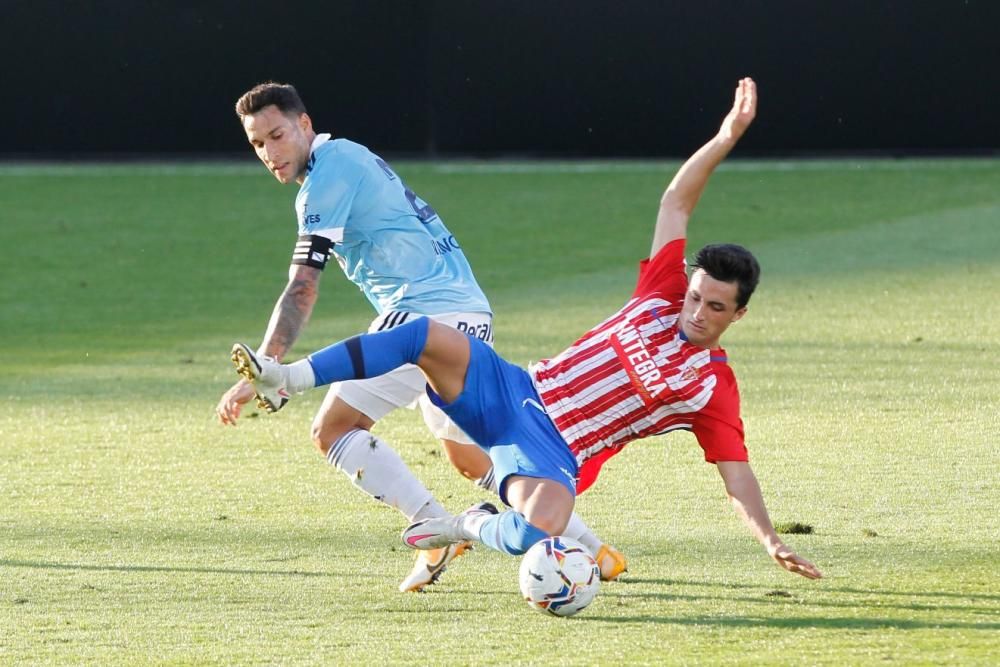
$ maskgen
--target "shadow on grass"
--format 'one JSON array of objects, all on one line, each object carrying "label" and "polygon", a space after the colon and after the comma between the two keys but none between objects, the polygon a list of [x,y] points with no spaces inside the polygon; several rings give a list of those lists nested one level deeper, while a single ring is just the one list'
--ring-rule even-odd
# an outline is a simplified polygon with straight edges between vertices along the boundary
[{"label": "shadow on grass", "polygon": [[[878,590],[874,588],[860,589],[848,587],[827,587],[820,583],[816,583],[817,589],[825,592],[842,593],[862,595],[947,598],[973,599],[994,602],[1000,606],[1000,594],[954,593],[942,591],[925,591]],[[754,591],[762,590],[761,585],[690,581],[660,578],[629,577],[618,581],[614,585],[652,584],[668,586],[696,586],[726,589],[726,590],[739,589]]]},{"label": "shadow on grass", "polygon": [[982,623],[933,620],[921,621],[912,619],[887,617],[877,618],[842,617],[837,618],[827,617],[792,616],[785,617],[767,616],[707,616],[703,615],[683,617],[669,616],[633,616],[629,617],[588,615],[587,620],[618,623],[650,623],[698,626],[743,627],[759,627],[792,629],[883,630],[887,629],[910,630],[935,629],[943,630],[954,629],[992,631],[1000,630],[1000,623]]},{"label": "shadow on grass", "polygon": [[[820,597],[831,591],[824,589],[813,592],[804,592],[802,596],[782,591],[781,595],[768,594],[759,589],[756,594],[748,593],[744,595],[725,594],[635,593],[616,591],[602,592],[602,597],[613,598],[623,605],[628,604],[629,600],[644,599],[661,600],[665,602],[729,602],[762,605],[772,608],[782,605],[791,605],[831,609],[856,609],[865,605],[862,600],[838,601]],[[879,601],[877,608],[887,610],[904,610],[914,612],[941,613],[945,612],[958,613],[974,613],[993,612],[993,606],[962,605],[943,603],[914,603],[908,604]]]},{"label": "shadow on grass", "polygon": [[[340,574],[325,572],[312,572],[297,570],[267,570],[224,568],[153,566],[133,565],[118,566],[114,565],[94,565],[74,563],[61,563],[9,560],[0,560],[0,567],[89,571],[130,572],[142,573],[151,572],[203,573],[212,574],[235,575],[267,575],[309,577],[327,577],[346,576]],[[358,578],[352,574],[352,578]]]},{"label": "shadow on grass", "polygon": [[[834,616],[819,612],[814,616],[778,616],[773,612],[781,610],[771,598],[759,597],[735,598],[731,596],[635,593],[602,590],[594,606],[573,620],[577,622],[593,621],[626,624],[655,624],[690,626],[709,626],[725,628],[755,627],[792,629],[875,630],[895,629],[899,630],[954,629],[993,631],[1000,629],[1000,621],[981,622],[948,620],[935,616],[925,620],[882,615],[878,617]],[[754,615],[697,614],[672,616],[652,614],[637,616],[599,615],[602,610],[624,610],[629,604],[629,600],[638,598],[659,599],[667,610],[671,601],[704,602],[721,600],[735,602],[757,602],[770,605]],[[506,591],[488,590],[456,592],[438,588],[429,590],[428,595],[443,597],[461,596],[469,600],[468,605],[450,605],[444,608],[420,609],[421,614],[475,613],[482,610],[476,602],[484,597],[510,596],[513,605],[520,602],[520,596]],[[996,617],[992,607],[917,606],[913,610],[933,612],[969,610],[975,612],[990,612],[992,617]],[[843,607],[852,615],[865,607],[859,603],[818,603],[810,600],[805,606]],[[380,609],[381,613],[411,614],[418,610],[406,605],[396,609]],[[761,587],[702,583],[696,584],[723,588],[743,588],[763,591]],[[799,606],[801,602],[793,599],[785,602]],[[886,610],[893,605],[880,605],[879,610]]]}]

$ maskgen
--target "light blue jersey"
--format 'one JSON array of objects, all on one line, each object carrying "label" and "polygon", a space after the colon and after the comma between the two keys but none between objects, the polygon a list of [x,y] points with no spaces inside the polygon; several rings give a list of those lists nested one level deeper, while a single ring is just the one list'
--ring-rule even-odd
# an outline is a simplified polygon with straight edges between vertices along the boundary
[{"label": "light blue jersey", "polygon": [[380,315],[394,309],[430,315],[454,312],[490,313],[491,309],[455,237],[451,234],[433,208],[409,190],[387,163],[365,147],[345,139],[330,140],[329,135],[318,135],[313,144],[306,176],[295,201],[300,237],[294,262],[312,264],[319,236],[333,243],[332,252],[349,280],[361,289]]}]

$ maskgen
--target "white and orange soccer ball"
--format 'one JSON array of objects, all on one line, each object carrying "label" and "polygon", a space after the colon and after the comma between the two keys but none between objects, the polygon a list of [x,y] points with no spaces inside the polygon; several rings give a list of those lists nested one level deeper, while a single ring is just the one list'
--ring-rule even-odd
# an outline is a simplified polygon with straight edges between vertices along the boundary
[{"label": "white and orange soccer ball", "polygon": [[521,591],[526,601],[537,610],[559,616],[572,616],[590,604],[598,592],[600,585],[600,568],[588,550],[580,543],[572,539],[560,536],[553,536],[544,539],[532,546],[525,554],[521,563],[519,576]]}]

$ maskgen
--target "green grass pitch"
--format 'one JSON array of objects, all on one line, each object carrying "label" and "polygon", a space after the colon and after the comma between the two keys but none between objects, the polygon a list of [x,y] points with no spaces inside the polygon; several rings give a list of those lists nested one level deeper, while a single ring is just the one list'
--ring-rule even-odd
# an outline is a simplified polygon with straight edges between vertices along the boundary
[{"label": "green grass pitch", "polygon": [[[0,400],[0,664],[862,664],[995,664],[1000,652],[1000,162],[995,160],[845,161],[729,162],[716,174],[692,220],[690,246],[727,240],[746,244],[762,259],[763,279],[746,318],[730,330],[725,344],[740,381],[750,453],[775,521],[813,526],[787,540],[827,574],[817,583],[787,574],[771,563],[727,505],[720,479],[688,433],[635,443],[612,462],[577,507],[597,532],[628,554],[630,571],[576,618],[561,620],[534,613],[518,598],[516,559],[481,549],[459,560],[426,595],[403,595],[395,591],[413,556],[398,540],[405,519],[365,498],[313,451],[307,432],[322,392],[300,397],[277,416],[248,414],[235,430],[213,422],[214,402],[235,378],[227,354],[233,340],[257,343],[284,279],[294,239],[293,188],[281,188],[257,165],[0,165]],[[648,251],[658,198],[677,163],[408,163],[396,165],[410,186],[433,204],[462,243],[496,310],[497,349],[519,364],[555,353],[620,305],[632,290],[637,260]],[[401,410],[376,427],[448,508],[458,510],[483,497],[451,469],[415,413]],[[373,314],[333,265],[297,355],[363,329]]]}]

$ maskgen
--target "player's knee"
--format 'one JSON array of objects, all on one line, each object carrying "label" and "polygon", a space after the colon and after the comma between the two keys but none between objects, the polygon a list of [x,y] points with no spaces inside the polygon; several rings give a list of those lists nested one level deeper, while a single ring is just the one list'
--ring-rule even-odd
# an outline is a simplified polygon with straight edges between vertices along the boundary
[{"label": "player's knee", "polygon": [[345,434],[354,427],[352,426],[347,426],[336,423],[328,423],[318,417],[313,423],[311,429],[311,440],[319,452],[323,457],[327,455],[331,446]]},{"label": "player's knee", "polygon": [[557,503],[535,503],[525,514],[527,522],[550,535],[562,535],[567,526],[572,512],[572,505],[564,507]]},{"label": "player's knee", "polygon": [[490,465],[482,466],[479,462],[460,457],[455,457],[448,453],[449,459],[454,468],[464,477],[470,480],[475,481],[483,477],[490,469]]},{"label": "player's knee", "polygon": [[316,415],[311,426],[311,439],[317,449],[322,455],[326,456],[333,444],[349,432],[358,428],[368,431],[375,422],[342,401],[338,400],[329,405],[324,405]]},{"label": "player's knee", "polygon": [[568,524],[568,518],[561,516],[556,513],[546,513],[541,515],[535,515],[531,517],[530,523],[548,535],[562,535]]},{"label": "player's knee", "polygon": [[321,455],[326,456],[332,444],[336,439],[335,437],[326,437],[326,431],[322,424],[313,423],[311,427],[311,440],[318,451]]},{"label": "player's knee", "polygon": [[478,446],[469,444],[462,444],[452,441],[442,440],[447,457],[452,465],[461,475],[470,480],[478,480],[484,477],[492,467],[492,463],[488,456]]}]

